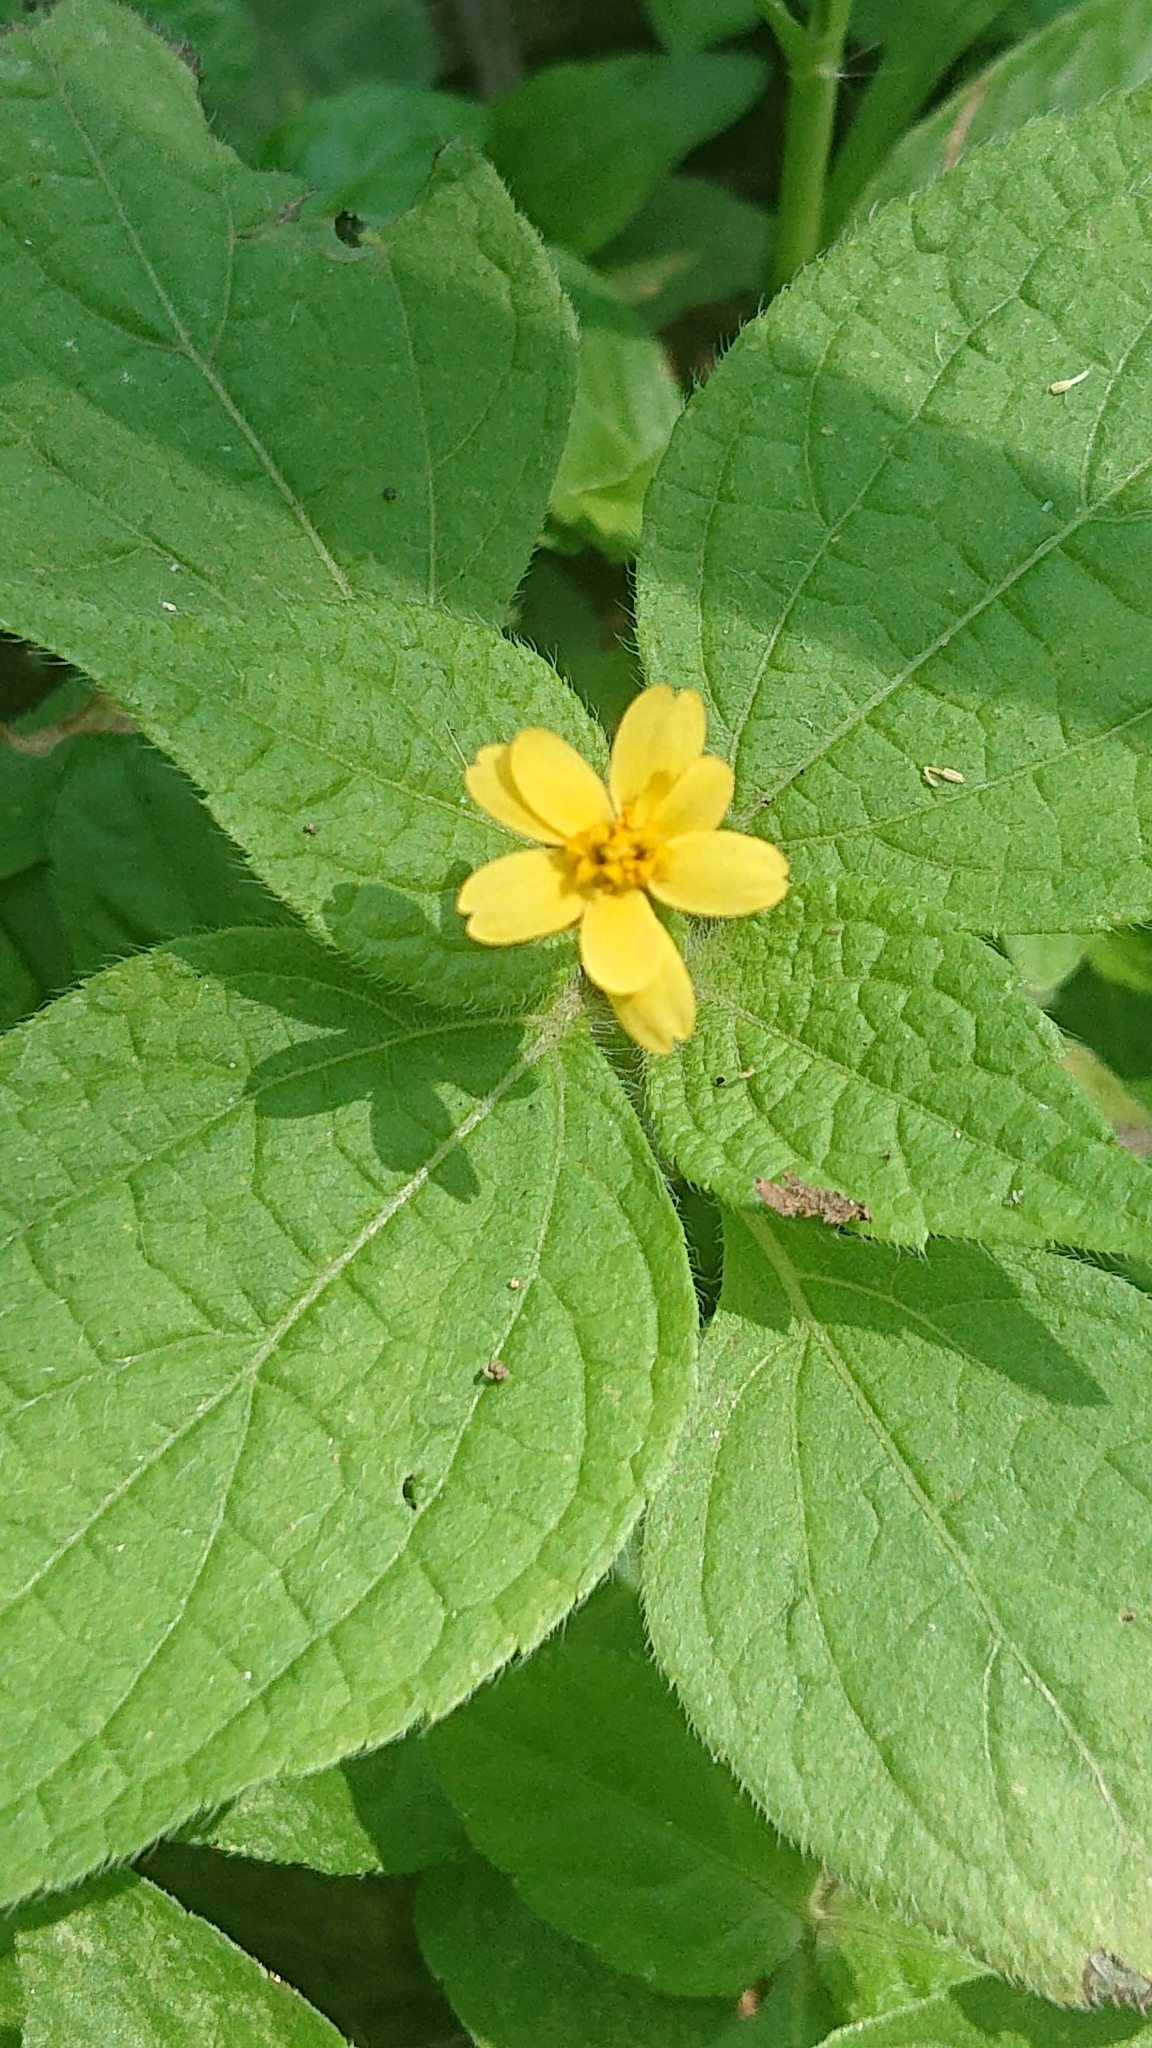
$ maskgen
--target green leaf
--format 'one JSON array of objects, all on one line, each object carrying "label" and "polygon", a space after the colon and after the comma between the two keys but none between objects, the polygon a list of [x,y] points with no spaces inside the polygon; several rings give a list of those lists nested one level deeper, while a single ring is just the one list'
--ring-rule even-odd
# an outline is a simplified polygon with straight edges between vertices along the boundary
[{"label": "green leaf", "polygon": [[605,1966],[591,1950],[558,1934],[523,1905],[510,1881],[478,1857],[470,1863],[443,1867],[422,1877],[417,1902],[417,1926],[426,1958],[470,2034],[489,2048],[665,2048],[782,2048],[778,2037],[762,2031],[758,2023],[737,2021],[734,2000],[672,1998]]},{"label": "green leaf", "polygon": [[[0,531],[5,551],[56,578],[61,559],[82,564],[92,586],[152,591],[151,606],[220,594],[249,601],[261,590],[346,595],[353,586],[388,587],[500,618],[535,538],[567,424],[575,359],[569,317],[546,257],[485,164],[459,146],[444,152],[418,205],[370,245],[349,250],[325,223],[294,220],[299,180],[248,171],[207,129],[188,69],[134,14],[105,0],[65,0],[41,26],[0,40],[0,201],[5,319],[0,335],[0,499],[13,508]],[[148,479],[172,469],[158,499]],[[75,212],[78,190],[86,194],[82,233]]]},{"label": "green leaf", "polygon": [[0,881],[47,858],[47,832],[65,759],[58,749],[43,756],[25,754],[6,744],[0,731]]},{"label": "green leaf", "polygon": [[766,274],[773,233],[773,221],[765,212],[704,179],[679,175],[665,180],[621,234],[598,252],[597,267],[619,297],[636,309],[653,329],[660,330],[691,308],[760,291]]},{"label": "green leaf", "polygon": [[647,1091],[661,1143],[683,1173],[736,1207],[760,1208],[753,1183],[792,1171],[807,1185],[831,1188],[868,1207],[872,1231],[897,1243],[922,1245],[930,1233],[1031,1245],[1058,1241],[1146,1255],[1152,1250],[1152,1178],[1126,1153],[1060,1065],[1061,1037],[1019,989],[1011,968],[976,939],[867,883],[845,878],[838,885],[793,891],[771,915],[719,929],[688,953],[699,1000],[698,1029],[676,1056],[646,1062]]},{"label": "green leaf", "polygon": [[206,1826],[194,1829],[194,1838],[231,1854],[264,1861],[300,1864],[330,1875],[414,1872],[469,1853],[462,1824],[432,1775],[423,1738],[414,1735],[307,1778],[274,1781],[248,1790]]},{"label": "green leaf", "polygon": [[254,18],[247,0],[147,0],[138,10],[169,41],[190,50],[201,95],[208,108],[215,109],[241,91],[256,66],[258,52]]},{"label": "green leaf", "polygon": [[558,65],[537,73],[495,105],[489,152],[516,200],[546,237],[586,256],[620,232],[651,196],[667,173],[695,148],[734,123],[762,94],[768,73],[761,60],[739,52],[707,55],[632,56]]},{"label": "green leaf", "polygon": [[[2,1350],[11,1466],[0,1656],[6,1690],[2,1843],[6,1896],[69,1879],[265,1778],[313,1771],[445,1711],[515,1652],[533,1644],[601,1577],[669,1461],[690,1383],[696,1311],[680,1228],[649,1148],[618,1085],[565,1005],[527,1033],[484,1016],[446,1017],[395,1003],[301,934],[253,929],[196,940],[112,968],[2,1042],[0,1132]],[[499,1354],[507,1381],[484,1377]]]},{"label": "green leaf", "polygon": [[853,1894],[839,1882],[829,1879],[814,1905],[815,1939],[809,1946],[827,1996],[832,1998],[841,2018],[858,2021],[898,2010],[950,1986],[981,1976],[981,1969],[952,1944],[933,1938],[923,1928],[907,1924]]},{"label": "green leaf", "polygon": [[29,1014],[51,995],[67,987],[76,977],[76,964],[52,885],[51,870],[46,863],[38,863],[0,881],[0,1030]]},{"label": "green leaf", "polygon": [[861,220],[879,202],[914,191],[956,164],[973,146],[1008,135],[1028,121],[1052,112],[1072,113],[1114,90],[1131,90],[1152,74],[1152,7],[1147,0],[1084,0],[1005,54],[959,90],[902,138],[859,200],[856,211]]},{"label": "green leaf", "polygon": [[523,843],[485,818],[466,795],[462,771],[479,747],[537,723],[554,728],[594,757],[604,746],[572,693],[546,664],[487,628],[468,625],[445,612],[378,601],[282,610],[271,616],[167,616],[158,622],[52,602],[37,590],[1,606],[48,642],[71,648],[84,669],[122,701],[206,794],[213,815],[247,853],[257,874],[319,933],[390,981],[409,987],[423,999],[519,1011],[552,995],[575,961],[570,935],[548,943],[495,949],[468,940],[454,903],[460,884],[472,868]]},{"label": "green leaf", "polygon": [[644,496],[683,405],[679,387],[662,349],[642,321],[577,258],[556,250],[557,271],[576,311],[579,333],[577,390],[568,436],[550,495],[550,514],[564,527],[618,557],[634,553],[639,540]]},{"label": "green leaf", "polygon": [[1024,36],[1044,26],[1075,5],[1075,0],[1011,0],[990,26],[990,34],[1006,40]]},{"label": "green leaf", "polygon": [[[257,41],[253,12],[247,0],[144,0],[134,8],[172,47],[193,76],[205,104],[214,109],[243,88],[257,61]],[[29,16],[44,10],[41,0],[0,0],[0,25],[30,26]]]},{"label": "green leaf", "polygon": [[645,10],[662,44],[671,53],[695,52],[732,37],[744,34],[759,25],[761,14],[755,0],[644,0]]},{"label": "green leaf", "polygon": [[325,0],[321,7],[312,0],[252,0],[260,41],[260,63],[244,94],[227,108],[226,132],[249,146],[258,148],[267,134],[312,95],[329,94],[360,80],[386,80],[414,87],[432,86],[441,61],[425,0]]},{"label": "green leaf", "polygon": [[1095,973],[1108,981],[1130,989],[1141,995],[1152,995],[1152,931],[1137,930],[1117,933],[1090,942],[1087,947],[1087,957]]},{"label": "green leaf", "polygon": [[984,1978],[880,2018],[828,2034],[825,2048],[1113,2048],[1121,2042],[1139,2048],[1152,2041],[1152,2026],[1134,2013],[1111,2010],[1094,2013],[1061,2010],[1008,1985]]},{"label": "green leaf", "polygon": [[1146,1976],[1152,1966],[1152,1851],[1142,1705],[1152,1680],[1146,1587],[1152,1521],[1145,1475],[1152,1403],[1147,1367],[1152,1303],[1125,1283],[1062,1257],[939,1244],[923,1259],[770,1217],[730,1221],[724,1295],[707,1344],[702,1397],[671,1481],[648,1516],[644,1596],[655,1647],[704,1740],[727,1758],[772,1820],[859,1886],[956,1938],[995,1968],[1058,2000],[1079,2001],[1087,1956],[1106,1949]]},{"label": "green leaf", "polygon": [[[1152,1114],[1135,1095],[1131,1094],[1111,1069],[1086,1046],[1069,1045],[1062,1064],[1104,1118],[1110,1123],[1122,1143],[1139,1157],[1146,1157],[1152,1149]],[[1152,1045],[1148,1058],[1152,1064]]]},{"label": "green leaf", "polygon": [[619,636],[631,626],[627,612],[610,604],[603,617],[567,569],[549,551],[540,550],[518,595],[516,632],[548,658],[567,679],[593,716],[611,733],[643,680],[633,649]]},{"label": "green leaf", "polygon": [[[701,688],[709,703],[714,741],[737,769],[736,818],[786,847],[798,883],[847,869],[888,881],[977,931],[1068,932],[1152,915],[1149,618],[1144,509],[1152,424],[1140,352],[1146,312],[1131,287],[1147,253],[1138,196],[1152,168],[1152,99],[1112,99],[1066,123],[1033,123],[1006,144],[990,146],[911,202],[894,205],[805,274],[741,335],[682,417],[648,498],[639,592],[640,642],[647,672]],[[1049,388],[1089,367],[1092,374],[1064,394]]]},{"label": "green leaf", "polygon": [[1031,999],[1047,1008],[1066,981],[1077,971],[1089,942],[1083,934],[1054,934],[1034,936],[1005,936],[1002,941],[1004,951],[1020,975],[1023,988]]},{"label": "green leaf", "polygon": [[[184,1842],[164,1842],[142,1858],[141,1871],[191,1911],[204,1917],[276,1976],[289,1982],[360,2048],[458,2048],[455,2019],[422,1959],[413,1922],[413,1882],[405,1878],[326,1876],[309,1868],[252,1862]],[[226,2035],[219,2048],[230,2048]]]},{"label": "green leaf", "polygon": [[1051,1012],[1061,1030],[1090,1047],[1146,1107],[1152,1107],[1152,1006],[1148,994],[1134,988],[1130,982],[1087,965],[1058,995]]},{"label": "green leaf", "polygon": [[826,234],[842,225],[863,189],[917,113],[936,82],[1001,11],[1002,0],[938,0],[931,6],[900,5],[898,0],[884,42],[883,59],[862,100],[834,164],[827,186],[824,226]]},{"label": "green leaf", "polygon": [[481,149],[487,136],[487,109],[462,97],[369,81],[330,97],[310,101],[271,137],[265,151],[266,160],[302,176],[325,211],[347,209],[368,222],[387,223],[413,204],[443,146],[456,138]]},{"label": "green leaf", "polygon": [[251,1957],[146,1881],[118,1876],[89,1887],[78,1904],[51,1902],[26,1915],[16,1938],[18,1967],[26,2002],[21,2048],[60,2048],[64,2042],[83,2042],[86,2048],[203,2048],[210,2042],[227,2042],[230,2048],[337,2048],[344,2038],[288,1985],[270,1978]]},{"label": "green leaf", "polygon": [[201,929],[286,922],[287,912],[244,867],[235,848],[220,831],[186,779],[156,750],[134,736],[86,735],[63,749],[67,756],[47,836],[53,892],[79,975],[88,974],[130,951]]},{"label": "green leaf", "polygon": [[663,1991],[693,1997],[738,1992],[776,1969],[799,1942],[806,1903],[820,1873],[763,1823],[728,1773],[697,1744],[648,1653],[635,1597],[624,1586],[608,1585],[549,1644],[439,1725],[427,1738],[434,1767],[479,1850],[512,1876],[526,1903],[563,1932],[590,1944],[606,1963]]}]

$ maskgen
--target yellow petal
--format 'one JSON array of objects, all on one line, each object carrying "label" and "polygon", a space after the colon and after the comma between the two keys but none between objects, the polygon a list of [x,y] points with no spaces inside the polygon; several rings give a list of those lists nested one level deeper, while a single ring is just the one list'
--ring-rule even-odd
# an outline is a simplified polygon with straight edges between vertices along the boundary
[{"label": "yellow petal", "polygon": [[540,849],[511,853],[481,867],[466,880],[457,897],[457,910],[468,918],[468,936],[483,944],[504,945],[547,936],[574,924],[584,910],[584,900],[572,886],[569,865],[561,855]]},{"label": "yellow petal", "polygon": [[482,748],[464,776],[466,786],[475,803],[499,823],[522,836],[548,844],[558,843],[558,836],[523,803],[511,774],[508,745],[491,745]]},{"label": "yellow petal", "polygon": [[674,1051],[676,1043],[685,1041],[691,1036],[696,1020],[695,994],[688,971],[668,934],[668,954],[660,973],[648,987],[632,996],[610,997],[613,1009],[624,1030],[645,1049],[655,1054],[666,1055]]},{"label": "yellow petal", "polygon": [[677,694],[664,685],[655,685],[642,692],[628,707],[620,723],[612,749],[609,784],[617,808],[636,807],[637,816],[642,819],[650,815],[680,777],[703,752],[706,734],[706,714],[699,693],[689,689]]},{"label": "yellow petal", "polygon": [[667,905],[695,914],[717,917],[743,916],[775,905],[788,889],[788,862],[777,848],[758,838],[738,833],[696,831],[669,840],[649,885],[652,894]]},{"label": "yellow petal", "polygon": [[581,928],[580,948],[583,965],[592,982],[611,995],[630,995],[652,983],[665,959],[665,945],[672,943],[643,892],[637,889],[620,894],[596,893],[588,900]]},{"label": "yellow petal", "polygon": [[648,821],[654,834],[666,840],[691,832],[712,832],[719,826],[731,803],[735,777],[728,764],[715,755],[704,755],[693,763],[678,779],[667,796]]},{"label": "yellow petal", "polygon": [[529,728],[516,735],[509,748],[511,774],[520,798],[559,838],[566,839],[611,816],[610,800],[601,778],[562,737],[545,729]]}]

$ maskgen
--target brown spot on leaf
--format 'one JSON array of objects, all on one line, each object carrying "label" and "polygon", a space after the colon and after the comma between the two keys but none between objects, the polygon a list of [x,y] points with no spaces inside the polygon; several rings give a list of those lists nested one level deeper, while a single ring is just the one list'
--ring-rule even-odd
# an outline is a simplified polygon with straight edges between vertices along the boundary
[{"label": "brown spot on leaf", "polygon": [[759,1178],[754,1183],[756,1193],[769,1209],[779,1216],[790,1219],[798,1218],[819,1220],[834,1226],[871,1221],[871,1214],[867,1206],[836,1191],[811,1187],[803,1183],[790,1171],[784,1173],[778,1183]]}]

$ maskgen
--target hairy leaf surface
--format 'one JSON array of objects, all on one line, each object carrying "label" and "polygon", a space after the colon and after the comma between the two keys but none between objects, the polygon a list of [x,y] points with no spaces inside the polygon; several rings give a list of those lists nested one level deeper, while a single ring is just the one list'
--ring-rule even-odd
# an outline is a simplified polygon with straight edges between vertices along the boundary
[{"label": "hairy leaf surface", "polygon": [[[113,968],[5,1040],[0,1058],[0,1331],[8,1468],[0,1640],[6,1699],[0,1826],[7,1896],[65,1881],[261,1779],[316,1769],[446,1710],[516,1650],[532,1644],[601,1576],[666,1465],[688,1388],[696,1312],[679,1225],[639,1127],[607,1068],[562,1008],[529,1032],[484,1018],[450,1018],[392,1003],[302,935],[254,930],[202,939]],[[484,1378],[499,1355],[508,1379]]]},{"label": "hairy leaf surface", "polygon": [[526,724],[549,725],[594,758],[603,743],[576,698],[546,663],[488,628],[466,624],[448,612],[376,599],[223,617],[100,611],[55,600],[26,586],[0,598],[0,617],[71,656],[122,703],[204,791],[213,815],[246,851],[258,875],[318,931],[386,979],[411,988],[423,999],[516,1010],[545,999],[573,965],[573,940],[493,950],[468,939],[454,903],[460,884],[474,866],[524,844],[486,818],[466,795],[462,771],[481,745],[508,740]]},{"label": "hairy leaf surface", "polygon": [[1084,0],[1011,48],[902,137],[857,204],[861,218],[878,202],[910,193],[956,165],[967,152],[981,143],[1007,136],[1028,121],[1052,112],[1071,113],[1115,90],[1132,90],[1152,73],[1152,5],[1149,0]]},{"label": "hairy leaf surface", "polygon": [[979,940],[864,881],[844,879],[793,891],[772,914],[712,932],[689,956],[699,999],[699,1026],[675,1057],[647,1061],[647,1089],[662,1144],[684,1174],[738,1207],[759,1207],[753,1183],[788,1172],[868,1206],[872,1231],[896,1242],[921,1245],[931,1233],[1031,1245],[1061,1242],[1147,1255],[1152,1249],[1152,1176],[1114,1140],[1107,1124],[1062,1066],[1063,1038],[1021,991],[1011,967]]},{"label": "hairy leaf surface", "polygon": [[531,1661],[459,1709],[427,1738],[435,1768],[479,1849],[513,1877],[526,1902],[564,1932],[591,1944],[606,1962],[667,1992],[696,1996],[732,1992],[772,1973],[800,1940],[805,1906],[820,1873],[763,1822],[725,1769],[711,1760],[693,1737],[649,1654],[632,1592],[616,1584],[605,1588]]},{"label": "hairy leaf surface", "polygon": [[[227,497],[239,549],[215,548],[228,591],[340,592],[382,586],[500,618],[533,544],[571,404],[574,347],[569,318],[544,254],[485,164],[461,148],[444,153],[419,204],[368,247],[345,248],[328,224],[296,221],[300,181],[247,170],[207,129],[188,68],[135,15],[107,0],[65,0],[44,22],[0,40],[0,262],[5,310],[0,339],[0,495],[57,515],[31,539],[49,576],[61,545],[116,579],[124,553],[165,554],[196,581],[215,503]],[[173,457],[181,491],[192,498],[186,522],[124,506],[118,465],[128,435]],[[49,380],[38,405],[18,390],[10,411],[3,387]],[[191,489],[190,469],[204,478],[205,502]]]},{"label": "hairy leaf surface", "polygon": [[670,2048],[780,2048],[779,2033],[736,2018],[735,2000],[672,1998],[631,1977],[610,1969],[588,1948],[559,1934],[528,1910],[507,1878],[477,1857],[472,1862],[444,1867],[421,1878],[416,1921],[425,1955],[471,2035],[495,2048]]},{"label": "hairy leaf surface", "polygon": [[413,1735],[304,1779],[279,1780],[252,1788],[203,1828],[196,1828],[194,1839],[234,1855],[260,1861],[305,1865],[315,1871],[335,1875],[413,1872],[468,1855],[468,1845],[462,1822],[440,1788],[428,1762],[424,1736]]},{"label": "hairy leaf surface", "polygon": [[737,767],[737,814],[786,848],[798,879],[850,869],[899,884],[978,931],[1075,931],[1152,914],[1152,691],[1148,663],[1152,380],[1147,349],[1152,96],[1140,92],[1064,122],[1034,123],[1006,144],[990,146],[909,203],[892,206],[812,269],[742,334],[681,420],[648,500],[640,600],[641,642],[648,672],[695,684],[707,693],[715,736]]},{"label": "hairy leaf surface", "polygon": [[773,1820],[854,1883],[954,1935],[976,1955],[1048,1996],[1079,2002],[1087,1957],[1101,1950],[1152,1976],[1152,1848],[1143,1704],[1152,1683],[1152,1631],[1146,1593],[1152,1545],[1152,1406],[1148,1370],[1152,1305],[1127,1284],[1059,1256],[939,1245],[924,1260],[768,1216],[730,1222],[723,1304],[710,1333],[701,1400],[673,1477],[649,1518],[645,1558],[646,1608],[656,1647],[702,1737],[724,1754]]},{"label": "hairy leaf surface", "polygon": [[94,1884],[71,1910],[57,1902],[43,1908],[40,1926],[30,1914],[16,1938],[17,1964],[26,2003],[21,2048],[59,2048],[67,2041],[91,2048],[212,2048],[227,2041],[228,2048],[340,2048],[343,2036],[287,1984],[276,1980],[222,1934],[146,1881],[120,1877]]}]

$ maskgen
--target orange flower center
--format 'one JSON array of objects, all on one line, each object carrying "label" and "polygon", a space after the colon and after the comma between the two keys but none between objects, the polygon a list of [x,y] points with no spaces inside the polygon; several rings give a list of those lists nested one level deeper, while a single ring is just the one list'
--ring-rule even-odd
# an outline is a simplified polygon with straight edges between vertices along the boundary
[{"label": "orange flower center", "polygon": [[612,821],[598,821],[565,842],[564,853],[571,864],[576,887],[581,890],[598,890],[619,894],[646,886],[655,868],[660,850],[658,842],[635,825],[626,810]]}]

